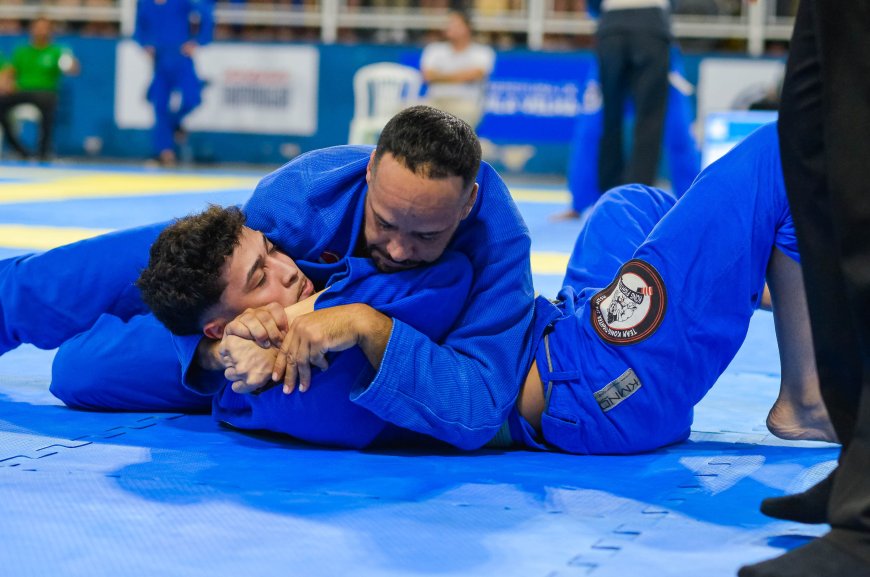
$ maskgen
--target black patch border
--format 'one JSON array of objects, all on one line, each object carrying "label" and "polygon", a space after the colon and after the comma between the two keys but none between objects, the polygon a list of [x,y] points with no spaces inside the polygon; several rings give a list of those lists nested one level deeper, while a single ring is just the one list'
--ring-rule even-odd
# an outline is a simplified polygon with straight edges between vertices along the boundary
[{"label": "black patch border", "polygon": [[[651,264],[639,259],[632,259],[622,265],[612,283],[597,293],[591,298],[592,310],[590,316],[590,321],[594,330],[602,340],[608,343],[620,346],[636,344],[646,339],[654,334],[663,321],[667,306],[667,294],[664,283],[659,273]],[[649,286],[654,287],[654,294],[650,296],[650,308],[643,320],[635,326],[640,327],[636,335],[626,338],[615,337],[607,333],[601,328],[601,324],[607,325],[601,313],[600,304],[613,293],[625,273],[633,273],[645,280]]]}]

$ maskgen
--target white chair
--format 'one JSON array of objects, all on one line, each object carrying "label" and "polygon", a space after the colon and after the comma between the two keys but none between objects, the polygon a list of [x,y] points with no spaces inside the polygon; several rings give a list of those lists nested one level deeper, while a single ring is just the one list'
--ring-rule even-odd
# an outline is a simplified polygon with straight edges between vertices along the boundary
[{"label": "white chair", "polygon": [[[32,104],[25,103],[15,106],[11,111],[13,128],[18,129],[18,124],[23,121],[27,121],[39,124],[42,120],[42,116],[39,108]],[[2,128],[0,128],[0,157],[2,157],[3,145],[3,140],[4,136]]]},{"label": "white chair", "polygon": [[383,127],[399,111],[418,102],[422,83],[422,75],[417,69],[399,64],[385,62],[364,66],[356,72],[353,79],[354,91],[354,116],[351,122],[348,140],[349,144],[375,144]]}]

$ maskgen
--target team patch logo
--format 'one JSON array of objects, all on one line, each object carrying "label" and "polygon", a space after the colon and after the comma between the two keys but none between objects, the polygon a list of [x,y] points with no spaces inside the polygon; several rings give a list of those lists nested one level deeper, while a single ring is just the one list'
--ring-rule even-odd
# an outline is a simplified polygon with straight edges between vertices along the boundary
[{"label": "team patch logo", "polygon": [[654,267],[642,260],[631,260],[622,266],[615,280],[592,298],[591,322],[598,335],[606,342],[618,345],[625,345],[637,343],[651,336],[661,324],[666,309],[667,297],[663,281]]},{"label": "team patch logo", "polygon": [[328,250],[323,251],[319,259],[320,263],[325,264],[334,264],[340,260],[340,256],[335,252]]}]

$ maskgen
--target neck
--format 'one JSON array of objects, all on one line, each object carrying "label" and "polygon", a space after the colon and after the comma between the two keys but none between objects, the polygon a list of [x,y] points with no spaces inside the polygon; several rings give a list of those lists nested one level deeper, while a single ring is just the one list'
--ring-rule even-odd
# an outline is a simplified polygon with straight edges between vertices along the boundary
[{"label": "neck", "polygon": [[369,256],[367,248],[367,244],[365,236],[365,225],[360,227],[360,230],[353,250],[352,255],[356,257],[361,257],[368,258]]}]

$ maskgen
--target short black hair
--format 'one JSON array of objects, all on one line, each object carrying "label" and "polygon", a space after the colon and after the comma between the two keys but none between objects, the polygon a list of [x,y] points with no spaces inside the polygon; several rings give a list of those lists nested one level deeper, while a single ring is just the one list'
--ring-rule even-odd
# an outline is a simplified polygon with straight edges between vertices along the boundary
[{"label": "short black hair", "polygon": [[245,216],[238,207],[224,207],[211,205],[205,211],[179,219],[162,231],[151,247],[149,263],[140,276],[136,284],[141,291],[142,297],[157,319],[173,333],[179,335],[200,334],[205,315],[210,308],[219,303],[227,284],[223,276],[223,267],[238,245],[245,222]]},{"label": "short black hair", "polygon": [[481,146],[473,128],[466,122],[451,114],[426,105],[416,105],[403,110],[390,119],[380,134],[375,155],[375,164],[388,152],[405,167],[416,174],[429,178],[461,177],[464,189],[468,189],[474,182],[481,163]]}]

